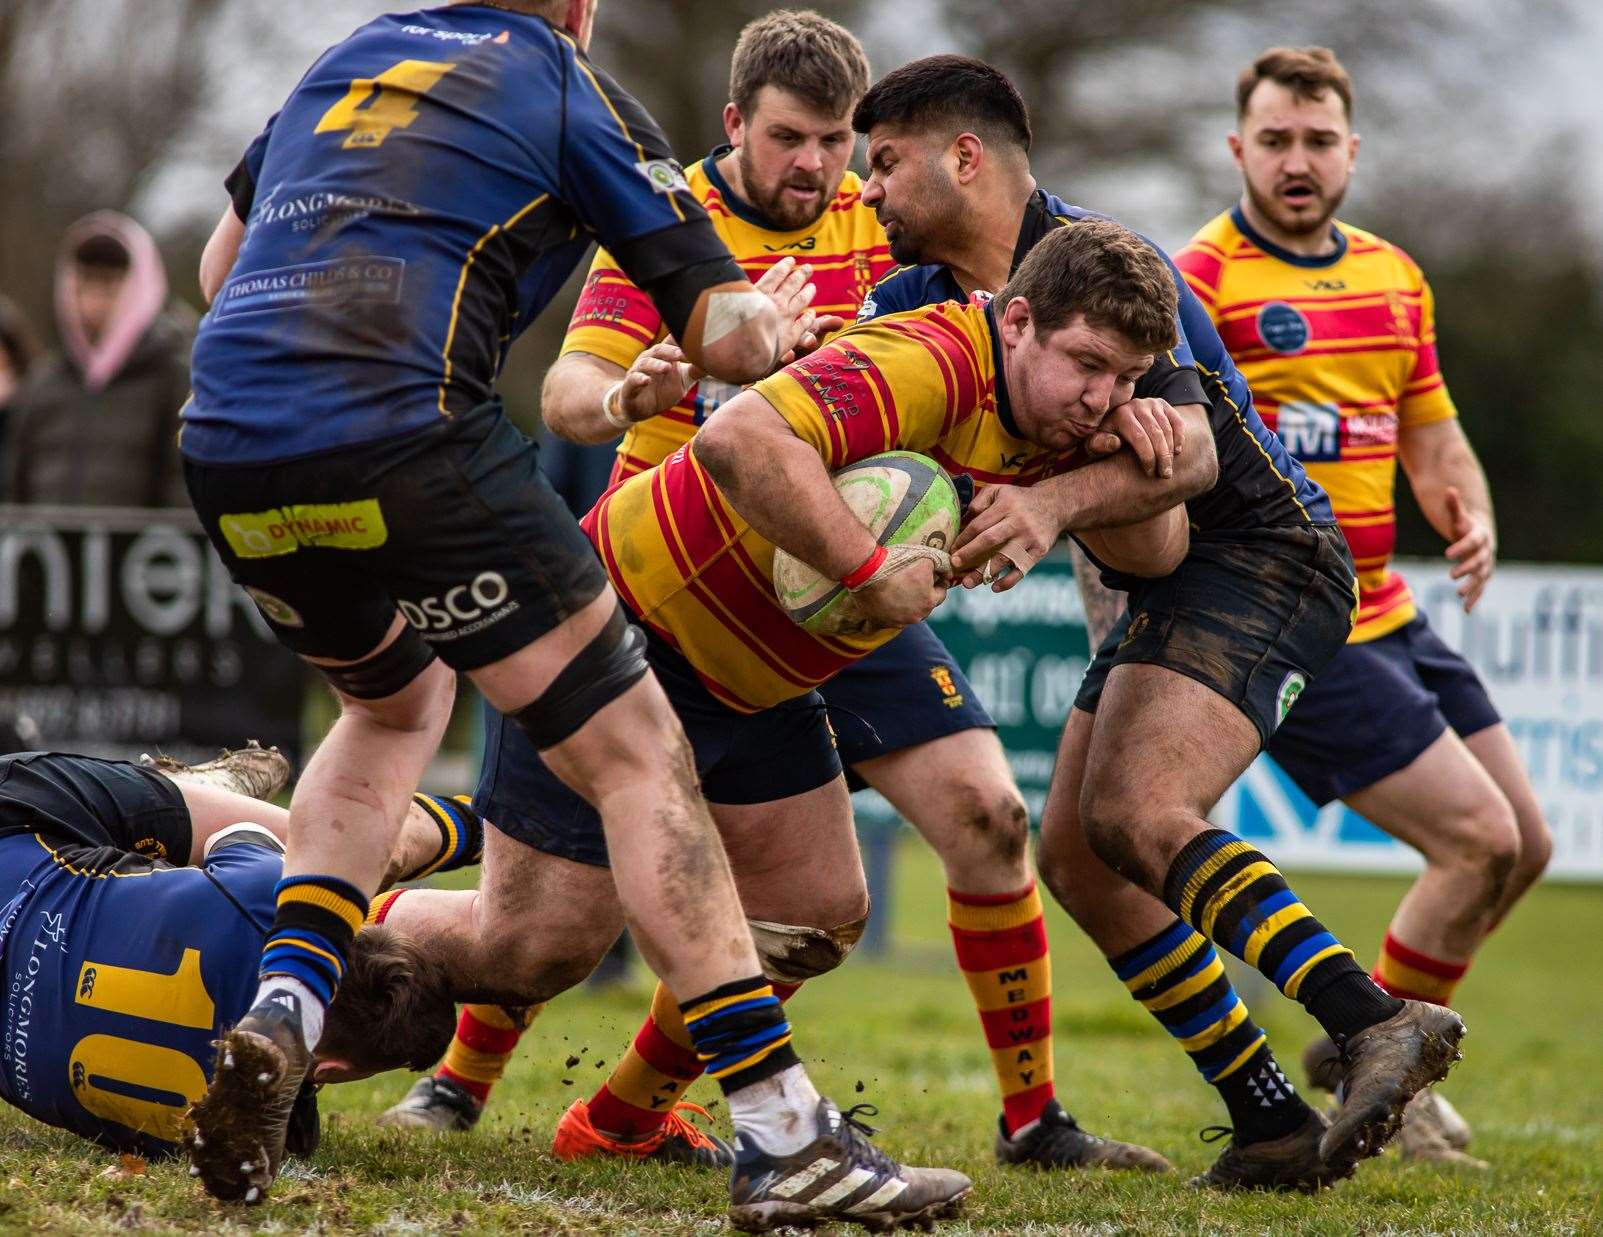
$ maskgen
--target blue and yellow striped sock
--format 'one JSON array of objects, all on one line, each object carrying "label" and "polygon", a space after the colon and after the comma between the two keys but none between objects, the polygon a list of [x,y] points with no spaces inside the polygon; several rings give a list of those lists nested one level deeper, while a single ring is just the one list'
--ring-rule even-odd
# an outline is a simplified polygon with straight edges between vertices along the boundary
[{"label": "blue and yellow striped sock", "polygon": [[765,978],[760,975],[728,983],[679,1007],[699,1059],[727,1095],[800,1064],[791,1043],[791,1029],[781,1003]]},{"label": "blue and yellow striped sock", "polygon": [[343,975],[352,942],[368,911],[368,898],[354,886],[336,876],[300,875],[283,878],[275,888],[277,908],[272,926],[264,943],[259,973],[261,977],[288,976],[301,982],[326,1007],[333,999]]},{"label": "blue and yellow striped sock", "polygon": [[1251,845],[1225,830],[1205,829],[1176,855],[1164,883],[1164,902],[1197,931],[1268,977],[1284,995],[1300,1002],[1338,1043],[1396,1013],[1402,1005],[1375,985],[1350,952],[1301,903],[1272,863]]},{"label": "blue and yellow striped sock", "polygon": [[1141,945],[1108,960],[1131,993],[1183,1047],[1204,1079],[1218,1089],[1230,1113],[1236,1142],[1241,1145],[1280,1137],[1298,1128],[1307,1118],[1307,1107],[1281,1072],[1260,1029],[1235,990],[1214,947],[1194,929],[1178,920]]},{"label": "blue and yellow striped sock", "polygon": [[473,809],[467,796],[446,797],[419,792],[413,795],[413,801],[437,827],[440,833],[440,848],[428,861],[412,871],[402,874],[399,879],[405,881],[417,880],[432,874],[474,865],[481,861],[484,847],[484,822]]}]

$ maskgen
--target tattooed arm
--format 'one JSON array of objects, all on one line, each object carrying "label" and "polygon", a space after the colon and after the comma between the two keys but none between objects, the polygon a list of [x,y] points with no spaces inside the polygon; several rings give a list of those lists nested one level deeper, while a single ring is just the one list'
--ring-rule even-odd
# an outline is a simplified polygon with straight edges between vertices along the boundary
[{"label": "tattooed arm", "polygon": [[1067,547],[1082,600],[1089,640],[1090,653],[1093,657],[1125,607],[1125,594],[1108,588],[1101,582],[1099,570],[1075,541],[1068,539]]}]

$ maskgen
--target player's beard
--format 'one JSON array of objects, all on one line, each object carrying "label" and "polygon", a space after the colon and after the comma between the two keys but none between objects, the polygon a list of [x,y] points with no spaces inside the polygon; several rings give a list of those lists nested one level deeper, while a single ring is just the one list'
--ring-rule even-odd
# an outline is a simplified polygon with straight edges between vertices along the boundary
[{"label": "player's beard", "polygon": [[[823,215],[837,188],[826,185],[823,177],[806,177],[794,173],[774,183],[771,188],[762,185],[748,147],[743,144],[736,153],[743,187],[750,204],[777,230],[792,231],[808,227]],[[786,190],[791,187],[816,190],[818,197],[812,205],[797,202],[786,195]]]},{"label": "player's beard", "polygon": [[1248,195],[1262,218],[1266,218],[1286,235],[1300,237],[1318,234],[1326,230],[1344,198],[1347,186],[1345,181],[1332,195],[1328,195],[1318,184],[1312,184],[1313,193],[1321,209],[1314,212],[1301,212],[1294,214],[1288,212],[1278,195],[1265,195],[1249,180],[1246,185]]},{"label": "player's beard", "polygon": [[[904,205],[893,212],[880,212],[882,225],[889,218],[887,229],[891,258],[900,265],[921,265],[942,261],[967,235],[963,216],[964,204],[937,161],[932,161],[913,192],[906,194]],[[891,225],[897,230],[893,238],[889,234]]]}]

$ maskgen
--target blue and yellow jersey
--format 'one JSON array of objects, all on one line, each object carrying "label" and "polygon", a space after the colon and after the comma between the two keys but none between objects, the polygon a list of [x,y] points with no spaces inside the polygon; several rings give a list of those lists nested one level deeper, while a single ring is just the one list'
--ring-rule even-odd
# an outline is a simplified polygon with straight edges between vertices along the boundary
[{"label": "blue and yellow jersey", "polygon": [[[695,439],[655,468],[630,478],[604,496],[583,522],[619,592],[638,617],[685,656],[711,694],[737,711],[756,711],[804,694],[898,634],[896,629],[851,636],[818,636],[795,624],[777,602],[772,581],[773,544],[756,532],[727,501],[697,460]],[[968,474],[979,484],[1030,485],[1086,462],[1080,446],[1058,453],[1024,439],[1013,419],[993,317],[979,300],[962,304],[943,302],[855,326],[754,387],[832,471],[887,450],[908,450],[931,456],[953,474]],[[1199,389],[1194,372],[1174,370],[1175,378]]]},{"label": "blue and yellow jersey", "polygon": [[1415,605],[1406,581],[1389,569],[1396,534],[1394,496],[1399,430],[1457,416],[1438,366],[1432,293],[1418,266],[1401,250],[1373,234],[1338,221],[1332,223],[1335,251],[1326,258],[1291,254],[1256,234],[1237,207],[1206,223],[1176,259],[1251,386],[1265,420],[1329,496],[1359,571],[1360,606],[1351,641],[1362,642],[1392,633],[1415,618]]},{"label": "blue and yellow jersey", "polygon": [[219,847],[203,868],[168,866],[187,862],[192,841],[188,812],[175,785],[155,773],[126,763],[43,752],[0,757],[0,1098],[37,1119],[113,1148],[150,1155],[172,1153],[185,1107],[204,1093],[217,1035],[240,1018],[254,995],[261,944],[275,912],[274,887],[282,872],[281,854],[256,843]]},{"label": "blue and yellow jersey", "polygon": [[144,860],[123,862],[89,848],[39,834],[13,834],[0,839],[0,966],[5,980],[0,1015],[0,1098],[39,1120],[116,1149],[154,1156],[173,1153],[186,1108],[205,1093],[217,1036],[243,1014],[254,994],[261,945],[274,913],[273,889],[282,872],[282,856],[262,846],[238,845],[219,850],[204,868],[170,867]]},{"label": "blue and yellow jersey", "polygon": [[[1183,366],[1195,365],[1205,383],[1220,474],[1214,488],[1186,503],[1194,539],[1207,537],[1208,533],[1303,523],[1335,523],[1329,500],[1258,416],[1247,381],[1235,365],[1207,311],[1162,248],[1154,245],[1173,271],[1180,299],[1179,324],[1181,341],[1168,360]],[[950,270],[942,264],[898,268],[879,282],[864,303],[859,322],[945,300],[962,300],[966,296]],[[1105,218],[1038,189],[1028,203],[1011,264],[1014,271],[1037,241],[1054,228],[1090,218]],[[1163,366],[1155,365],[1151,379],[1163,378]],[[1147,385],[1137,385],[1136,395],[1151,394]]]},{"label": "blue and yellow jersey", "polygon": [[[856,174],[847,171],[825,211],[808,226],[791,230],[777,229],[732,191],[716,164],[731,148],[719,147],[687,171],[687,181],[743,270],[754,280],[787,255],[812,266],[816,293],[812,308],[820,314],[854,319],[872,285],[893,266],[886,237],[872,210],[861,202],[861,182]],[[562,353],[583,352],[628,368],[639,354],[668,333],[651,299],[621,270],[612,255],[604,250],[596,254],[564,340]],[[713,379],[703,379],[673,408],[628,430],[619,446],[612,483],[656,465],[689,440],[699,426],[738,389]]]},{"label": "blue and yellow jersey", "polygon": [[488,400],[508,345],[543,309],[596,238],[642,287],[687,268],[723,261],[736,279],[728,256],[650,115],[586,58],[568,35],[542,19],[484,5],[457,5],[377,18],[322,55],[249,150],[228,184],[245,231],[236,263],[199,329],[181,449],[191,459],[214,464],[271,462],[422,431]]}]

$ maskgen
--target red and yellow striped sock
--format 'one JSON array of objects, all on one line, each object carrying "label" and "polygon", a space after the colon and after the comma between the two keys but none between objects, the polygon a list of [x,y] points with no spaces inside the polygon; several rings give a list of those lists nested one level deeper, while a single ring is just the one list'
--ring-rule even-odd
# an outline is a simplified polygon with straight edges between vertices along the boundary
[{"label": "red and yellow striped sock", "polygon": [[1005,1125],[1010,1136],[1039,1118],[1046,1103],[1054,1097],[1053,1076],[1050,961],[1041,900],[1034,882],[1021,892],[996,895],[972,894],[949,890],[948,915],[957,959],[978,1009],[1002,1093]]},{"label": "red and yellow striped sock", "polygon": [[463,1006],[455,1034],[444,1058],[434,1075],[437,1080],[453,1082],[484,1104],[494,1085],[500,1080],[521,1036],[543,1008],[543,1004],[525,1007],[508,1007],[481,1004]]},{"label": "red and yellow striped sock", "polygon": [[1388,930],[1371,978],[1391,996],[1448,1006],[1457,986],[1467,971],[1470,962],[1450,962],[1430,957],[1401,943]]},{"label": "red and yellow striped sock", "polygon": [[[654,994],[651,1010],[629,1048],[587,1106],[591,1124],[598,1131],[618,1138],[636,1138],[654,1133],[662,1125],[690,1085],[703,1074],[703,1065],[694,1047],[678,1005],[669,991],[659,983]],[[799,986],[774,983],[771,988],[783,1003]]]}]

